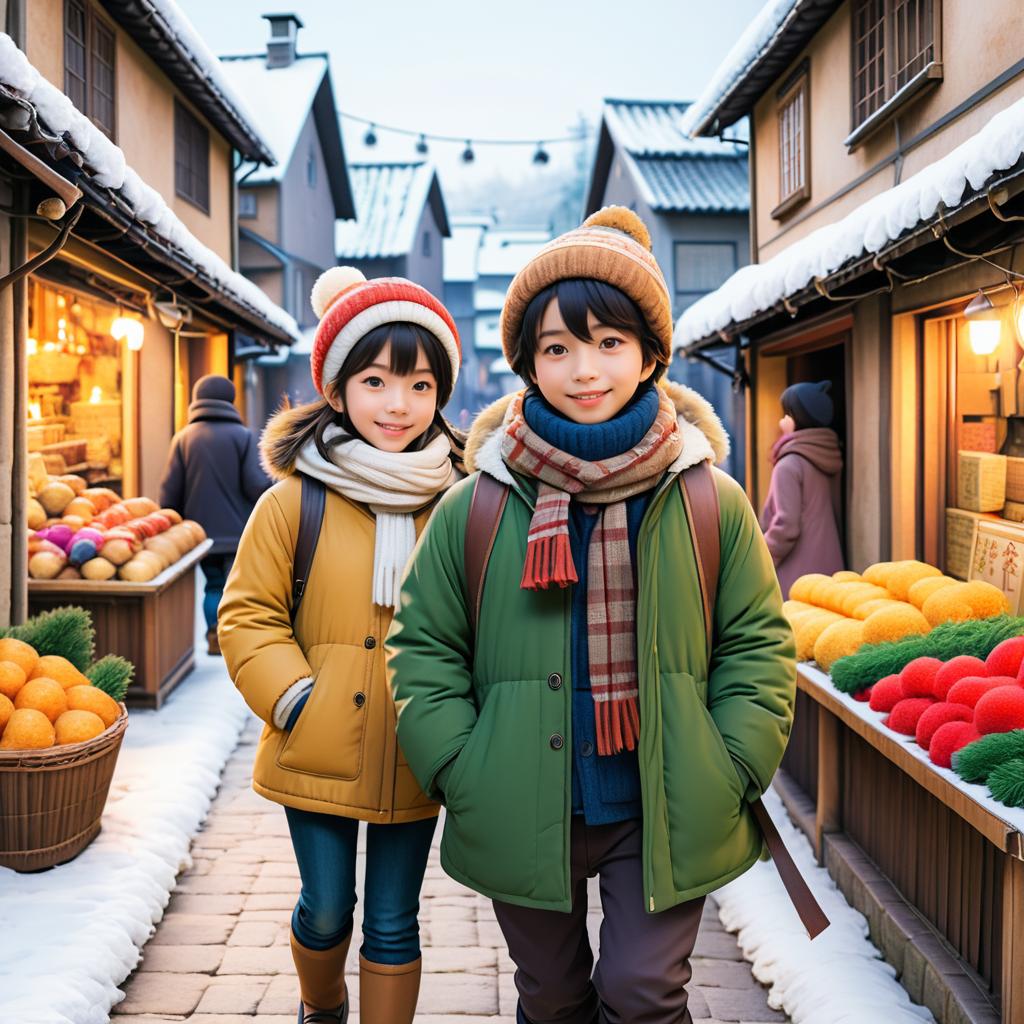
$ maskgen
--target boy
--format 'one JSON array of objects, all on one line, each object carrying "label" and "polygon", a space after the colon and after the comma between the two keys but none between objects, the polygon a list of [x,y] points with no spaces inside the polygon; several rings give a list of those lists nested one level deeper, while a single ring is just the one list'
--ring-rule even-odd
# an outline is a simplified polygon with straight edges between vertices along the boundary
[{"label": "boy", "polygon": [[[724,458],[729,442],[709,403],[685,388],[660,382],[671,356],[671,304],[644,225],[632,212],[613,206],[547,245],[514,279],[501,317],[505,357],[529,387],[482,412],[469,437],[466,466],[510,489],[491,545],[479,604],[464,552],[477,473],[450,491],[435,513],[410,566],[389,640],[389,672],[399,708],[398,739],[420,784],[447,807],[441,862],[451,876],[489,897],[515,964],[521,1023],[689,1022],[686,987],[705,895],[750,868],[763,846],[748,804],[766,789],[782,756],[792,720],[795,680],[794,650],[771,560],[748,501],[737,483],[715,470],[721,559],[710,651],[705,628],[700,559],[691,537],[680,473]],[[599,877],[603,915],[597,968],[586,936],[587,877]]]}]

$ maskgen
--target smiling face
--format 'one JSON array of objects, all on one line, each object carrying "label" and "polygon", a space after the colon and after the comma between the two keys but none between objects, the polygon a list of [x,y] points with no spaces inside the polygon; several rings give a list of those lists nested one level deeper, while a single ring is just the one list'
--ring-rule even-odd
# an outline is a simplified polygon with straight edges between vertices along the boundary
[{"label": "smiling face", "polygon": [[628,330],[602,324],[593,312],[587,312],[589,340],[583,340],[572,333],[565,323],[556,297],[550,301],[540,321],[532,377],[546,401],[561,414],[578,423],[601,423],[612,419],[633,397],[639,385],[651,377],[657,364],[653,361],[646,362],[639,336]]},{"label": "smiling face", "polygon": [[325,396],[336,411],[345,413],[358,434],[371,446],[387,452],[402,452],[429,429],[437,410],[438,383],[425,352],[420,347],[412,373],[401,374],[391,369],[391,341],[385,343],[369,364],[345,380],[341,395],[332,387]]}]

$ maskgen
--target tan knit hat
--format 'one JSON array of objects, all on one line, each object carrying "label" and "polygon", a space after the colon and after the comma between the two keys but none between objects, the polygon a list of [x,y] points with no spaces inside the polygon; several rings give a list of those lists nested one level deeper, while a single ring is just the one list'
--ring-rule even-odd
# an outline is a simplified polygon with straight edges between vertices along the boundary
[{"label": "tan knit hat", "polygon": [[508,290],[501,315],[501,334],[505,357],[512,366],[524,314],[531,300],[546,288],[558,281],[572,279],[594,279],[614,286],[635,302],[660,343],[657,360],[667,366],[671,361],[673,327],[669,292],[662,273],[652,253],[650,236],[643,222],[632,210],[619,206],[608,206],[594,213],[578,228],[563,234],[546,245],[514,278]]}]

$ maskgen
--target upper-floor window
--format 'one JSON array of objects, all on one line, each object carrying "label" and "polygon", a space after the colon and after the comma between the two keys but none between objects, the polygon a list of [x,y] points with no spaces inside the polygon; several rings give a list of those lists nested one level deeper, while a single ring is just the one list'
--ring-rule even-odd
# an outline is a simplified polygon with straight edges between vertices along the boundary
[{"label": "upper-floor window", "polygon": [[430,258],[432,253],[432,237],[430,231],[424,231],[422,238],[422,254],[424,258]]},{"label": "upper-floor window", "polygon": [[809,92],[809,77],[806,64],[783,87],[779,94],[777,108],[779,160],[779,195],[778,204],[772,212],[773,217],[780,218],[810,197]]},{"label": "upper-floor window", "polygon": [[205,212],[209,213],[209,131],[180,101],[175,100],[174,114],[175,120],[175,186],[176,194],[196,205]]},{"label": "upper-floor window", "polygon": [[115,133],[115,71],[116,37],[113,31],[86,0],[65,0],[64,15],[64,91],[78,110],[88,117],[109,137],[113,138]]},{"label": "upper-floor window", "polygon": [[721,286],[737,268],[737,247],[734,241],[689,241],[674,243],[675,315],[679,314],[699,298]]},{"label": "upper-floor window", "polygon": [[258,214],[258,206],[256,193],[248,190],[239,191],[238,200],[238,214],[240,218],[256,218]]},{"label": "upper-floor window", "polygon": [[941,4],[933,0],[854,0],[852,7],[852,132],[846,142],[853,145],[885,117],[883,108],[897,103],[900,97],[908,98],[930,81],[941,77],[941,43],[940,20]]},{"label": "upper-floor window", "polygon": [[312,188],[316,186],[317,180],[317,165],[315,152],[311,146],[307,156],[306,173],[307,185]]}]

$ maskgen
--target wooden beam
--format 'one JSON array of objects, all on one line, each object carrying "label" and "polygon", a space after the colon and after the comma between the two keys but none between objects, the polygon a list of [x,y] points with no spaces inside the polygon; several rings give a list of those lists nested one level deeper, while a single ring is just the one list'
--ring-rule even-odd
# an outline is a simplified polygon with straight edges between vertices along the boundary
[{"label": "wooden beam", "polygon": [[839,719],[823,706],[819,705],[817,795],[817,803],[814,844],[815,854],[819,864],[823,864],[823,834],[841,831],[842,826],[841,803],[842,781],[842,732]]},{"label": "wooden beam", "polygon": [[1002,1020],[1007,1021],[1024,1021],[1024,918],[1024,862],[1013,855],[1007,855],[1004,868],[1002,927]]}]

